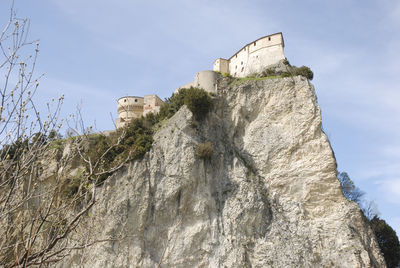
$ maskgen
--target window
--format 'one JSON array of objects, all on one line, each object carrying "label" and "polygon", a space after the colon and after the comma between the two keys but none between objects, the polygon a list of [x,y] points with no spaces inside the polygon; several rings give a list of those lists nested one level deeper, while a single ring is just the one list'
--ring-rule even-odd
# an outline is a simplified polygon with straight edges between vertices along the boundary
[{"label": "window", "polygon": [[125,102],[128,100],[124,99],[124,103]]},{"label": "window", "polygon": [[242,67],[241,72],[245,71],[244,70],[244,67]]},{"label": "window", "polygon": [[135,99],[135,102],[137,102],[137,99]]},{"label": "window", "polygon": [[243,61],[242,60],[241,65],[243,65]]},{"label": "window", "polygon": [[235,56],[237,59],[237,54]]},{"label": "window", "polygon": [[254,46],[256,46],[256,42],[254,42]]},{"label": "window", "polygon": [[268,37],[268,41],[271,41],[271,37]]},{"label": "window", "polygon": [[237,69],[237,65],[236,64],[235,69]]}]

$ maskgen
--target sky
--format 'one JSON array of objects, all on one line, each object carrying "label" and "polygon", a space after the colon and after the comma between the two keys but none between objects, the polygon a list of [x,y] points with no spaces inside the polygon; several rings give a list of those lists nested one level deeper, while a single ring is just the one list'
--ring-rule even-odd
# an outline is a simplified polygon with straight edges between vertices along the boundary
[{"label": "sky", "polygon": [[[247,43],[269,34],[282,32],[285,40],[285,54],[291,64],[298,66],[307,65],[314,71],[314,84],[322,112],[323,128],[331,142],[338,164],[338,170],[347,172],[356,185],[366,193],[366,199],[375,201],[382,217],[400,234],[400,1],[388,0],[335,0],[284,0],[280,1],[258,0],[198,0],[194,1],[184,0],[85,0],[15,0],[15,8],[19,16],[30,18],[30,36],[31,40],[40,39],[40,52],[36,69],[38,76],[43,73],[36,101],[42,102],[65,94],[63,116],[74,113],[80,105],[85,122],[100,131],[113,129],[113,119],[117,117],[115,100],[124,95],[142,95],[155,93],[162,98],[169,97],[176,88],[193,80],[195,72],[212,69],[213,60],[220,57],[228,58]],[[0,5],[0,27],[7,22],[10,0],[1,0]]]}]

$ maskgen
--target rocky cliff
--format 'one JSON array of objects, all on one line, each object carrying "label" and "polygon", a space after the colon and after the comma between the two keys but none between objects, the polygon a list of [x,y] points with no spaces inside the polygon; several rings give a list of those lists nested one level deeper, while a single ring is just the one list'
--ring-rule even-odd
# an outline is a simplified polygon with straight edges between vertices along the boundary
[{"label": "rocky cliff", "polygon": [[[203,122],[195,122],[190,111],[185,106],[171,118],[156,134],[152,148],[141,161],[134,161],[111,176],[99,190],[98,199],[87,218],[82,222],[75,236],[91,240],[113,237],[110,241],[95,244],[84,250],[73,251],[71,256],[64,259],[61,266],[110,267],[386,267],[373,234],[356,204],[348,201],[343,197],[336,175],[336,163],[330,143],[321,128],[321,114],[313,87],[303,76],[234,82],[227,78],[220,81],[212,110]],[[195,146],[206,141],[212,142],[214,152],[211,160],[202,160],[195,157]]]}]

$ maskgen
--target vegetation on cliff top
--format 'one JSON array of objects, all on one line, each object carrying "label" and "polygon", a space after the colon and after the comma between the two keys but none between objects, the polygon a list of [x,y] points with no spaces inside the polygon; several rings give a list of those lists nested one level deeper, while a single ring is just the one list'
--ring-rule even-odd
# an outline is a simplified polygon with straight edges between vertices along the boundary
[{"label": "vegetation on cliff top", "polygon": [[231,85],[233,85],[247,81],[252,80],[260,81],[261,80],[280,78],[290,77],[297,76],[303,76],[309,80],[313,80],[314,75],[312,71],[309,67],[305,66],[298,67],[290,65],[290,63],[286,60],[283,61],[284,68],[280,68],[279,66],[270,67],[266,69],[260,73],[254,73],[249,75],[245,77],[237,78],[239,77],[233,77],[229,74],[223,74],[222,76],[232,79]]}]

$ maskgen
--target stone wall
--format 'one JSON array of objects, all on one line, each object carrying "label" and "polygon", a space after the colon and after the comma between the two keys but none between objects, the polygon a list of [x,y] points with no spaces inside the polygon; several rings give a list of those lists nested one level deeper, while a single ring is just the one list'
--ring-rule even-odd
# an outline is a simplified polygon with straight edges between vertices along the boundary
[{"label": "stone wall", "polygon": [[196,87],[201,88],[209,92],[215,92],[216,90],[217,81],[220,76],[219,74],[213,71],[207,70],[206,71],[202,71],[197,73],[195,76],[194,81],[193,81],[182,86],[176,89],[175,92],[176,94],[181,88],[185,88]]},{"label": "stone wall", "polygon": [[143,116],[150,112],[158,113],[163,102],[157,95],[153,94],[154,95],[146,95],[143,97],[131,96],[127,96],[123,97],[118,100],[117,108],[118,116],[119,116],[116,121],[116,129],[124,126],[132,120],[132,119],[139,118],[143,115]]},{"label": "stone wall", "polygon": [[124,126],[133,119],[138,118],[143,114],[144,99],[143,97],[131,96],[126,96],[119,99],[118,98],[117,105],[118,118],[116,121],[116,127],[119,128]]},{"label": "stone wall", "polygon": [[[214,63],[213,70],[223,73],[229,72],[233,77],[244,77],[251,74],[261,72],[268,66],[276,63],[285,58],[284,51],[284,42],[282,33],[277,33],[272,35],[266,36],[259,39],[246,45],[231,57],[227,60],[219,58]],[[227,61],[228,63],[228,68],[225,67]]]},{"label": "stone wall", "polygon": [[224,58],[219,58],[214,62],[213,66],[213,70],[215,71],[219,71],[222,74],[229,73],[229,60],[223,59]]},{"label": "stone wall", "polygon": [[154,94],[152,95],[145,95],[144,98],[143,117],[144,116],[148,113],[152,112],[153,113],[158,113],[160,109],[160,108],[164,102],[156,95]]}]

